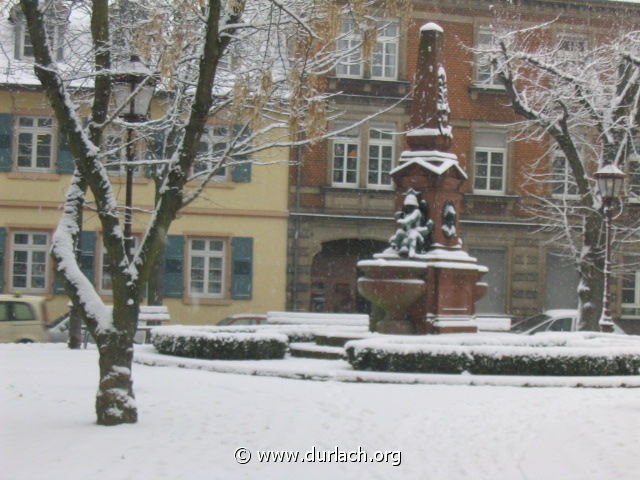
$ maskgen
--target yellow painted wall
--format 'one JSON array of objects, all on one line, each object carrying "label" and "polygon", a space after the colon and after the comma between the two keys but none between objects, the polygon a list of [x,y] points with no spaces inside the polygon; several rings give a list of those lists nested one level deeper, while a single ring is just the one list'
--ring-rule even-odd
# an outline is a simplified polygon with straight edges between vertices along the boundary
[{"label": "yellow painted wall", "polygon": [[[184,209],[172,225],[169,234],[204,235],[232,237],[239,236],[254,238],[252,300],[189,300],[169,298],[165,299],[175,323],[214,323],[228,315],[239,313],[265,313],[269,310],[285,309],[286,276],[288,149],[270,149],[254,156],[253,160],[271,163],[267,165],[253,165],[250,183],[213,182],[205,189],[200,198]],[[13,172],[0,172],[0,226],[9,228],[42,229],[52,232],[60,217],[60,208],[71,176],[52,173]],[[32,115],[51,115],[42,94],[33,92],[0,90],[0,113]],[[134,180],[134,205],[143,209],[152,208],[154,184],[149,178],[139,177]],[[49,309],[52,318],[67,311],[67,296],[50,294]],[[94,212],[86,210],[83,229],[100,232],[99,224]],[[149,214],[135,212],[133,228],[134,233],[143,233]],[[124,177],[111,177],[119,201],[123,204],[125,191]],[[5,261],[5,292],[9,291],[9,261]],[[96,250],[96,272],[98,265],[99,246]],[[8,255],[9,240],[8,236],[5,248]]]}]

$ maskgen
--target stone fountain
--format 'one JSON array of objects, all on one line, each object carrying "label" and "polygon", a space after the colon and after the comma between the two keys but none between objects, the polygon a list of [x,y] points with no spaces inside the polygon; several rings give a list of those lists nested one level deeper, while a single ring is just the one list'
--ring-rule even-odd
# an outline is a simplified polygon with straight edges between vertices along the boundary
[{"label": "stone fountain", "polygon": [[449,110],[446,73],[442,63],[443,29],[435,23],[429,23],[421,27],[411,115],[407,136],[408,150],[401,153],[398,165],[391,173],[396,189],[396,216],[397,230],[390,240],[390,246],[384,252],[374,255],[374,259],[359,261],[358,266],[365,274],[358,279],[358,291],[373,304],[370,329],[381,333],[402,334],[415,334],[476,332],[475,302],[486,293],[487,285],[479,280],[488,270],[462,249],[459,220],[462,202],[461,188],[467,177],[455,154],[448,152],[452,141],[452,130],[448,120]]}]

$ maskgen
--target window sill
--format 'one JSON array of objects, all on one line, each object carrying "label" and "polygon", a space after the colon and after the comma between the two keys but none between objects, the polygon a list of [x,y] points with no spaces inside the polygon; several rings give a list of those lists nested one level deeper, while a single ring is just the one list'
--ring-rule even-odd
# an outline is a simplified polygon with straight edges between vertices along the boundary
[{"label": "window sill", "polygon": [[[236,187],[236,183],[228,180],[216,180],[212,179],[206,184],[205,188],[229,189],[233,189]],[[197,180],[191,180],[187,182],[187,187],[198,187],[201,185],[201,181]]]},{"label": "window sill", "polygon": [[18,180],[47,181],[56,181],[60,179],[62,175],[55,173],[51,173],[28,171],[13,171],[7,173],[7,178],[12,179]]},{"label": "window sill", "polygon": [[365,193],[384,194],[390,194],[394,193],[394,188],[382,188],[366,187],[364,188],[356,186],[343,186],[333,185],[331,186],[324,186],[320,188],[325,192],[346,193],[354,193],[361,194]]},{"label": "window sill", "polygon": [[473,199],[483,200],[504,201],[515,200],[520,198],[520,195],[511,195],[503,193],[492,193],[480,192],[476,193],[472,192],[470,193],[465,193],[464,196]]},{"label": "window sill", "polygon": [[468,88],[472,99],[477,101],[478,94],[497,95],[503,96],[507,94],[505,87],[502,85],[496,85],[486,84],[472,83]]},{"label": "window sill", "polygon": [[188,305],[212,305],[227,306],[233,304],[233,300],[225,298],[221,298],[215,299],[217,298],[195,297],[183,297],[183,304]]},{"label": "window sill", "polygon": [[[110,179],[112,184],[126,184],[126,175],[110,175],[108,176]],[[142,185],[150,183],[150,178],[139,176],[134,176],[132,180],[134,184],[140,184]]]}]

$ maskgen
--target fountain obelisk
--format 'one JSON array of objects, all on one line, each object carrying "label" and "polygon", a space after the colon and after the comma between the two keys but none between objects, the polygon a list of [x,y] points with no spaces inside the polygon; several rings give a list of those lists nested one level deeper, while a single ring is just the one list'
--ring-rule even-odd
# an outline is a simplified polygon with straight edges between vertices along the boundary
[{"label": "fountain obelisk", "polygon": [[373,305],[371,329],[383,333],[410,334],[476,332],[475,302],[485,294],[487,285],[479,280],[487,270],[462,249],[459,218],[462,204],[461,188],[467,177],[455,154],[448,151],[453,140],[452,129],[449,123],[449,107],[446,74],[442,60],[443,52],[443,29],[435,23],[428,23],[421,28],[410,121],[407,130],[407,150],[401,153],[397,167],[390,173],[396,186],[397,230],[390,240],[390,247],[370,260],[363,260],[357,265],[366,275],[358,279],[358,289]]}]

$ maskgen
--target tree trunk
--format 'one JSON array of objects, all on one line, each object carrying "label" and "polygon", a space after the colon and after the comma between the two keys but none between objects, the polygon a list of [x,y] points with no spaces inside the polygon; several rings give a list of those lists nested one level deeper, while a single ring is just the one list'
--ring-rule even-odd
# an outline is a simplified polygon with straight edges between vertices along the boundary
[{"label": "tree trunk", "polygon": [[599,331],[599,320],[602,312],[603,304],[604,278],[604,257],[602,253],[604,248],[604,223],[602,215],[598,212],[593,212],[586,217],[584,225],[584,245],[579,265],[580,283],[578,290],[578,330],[585,331]]},{"label": "tree trunk", "polygon": [[97,424],[110,426],[125,423],[137,423],[137,408],[133,391],[131,372],[133,353],[132,340],[127,332],[117,331],[99,335],[97,339],[99,352],[100,381],[96,401]]}]

